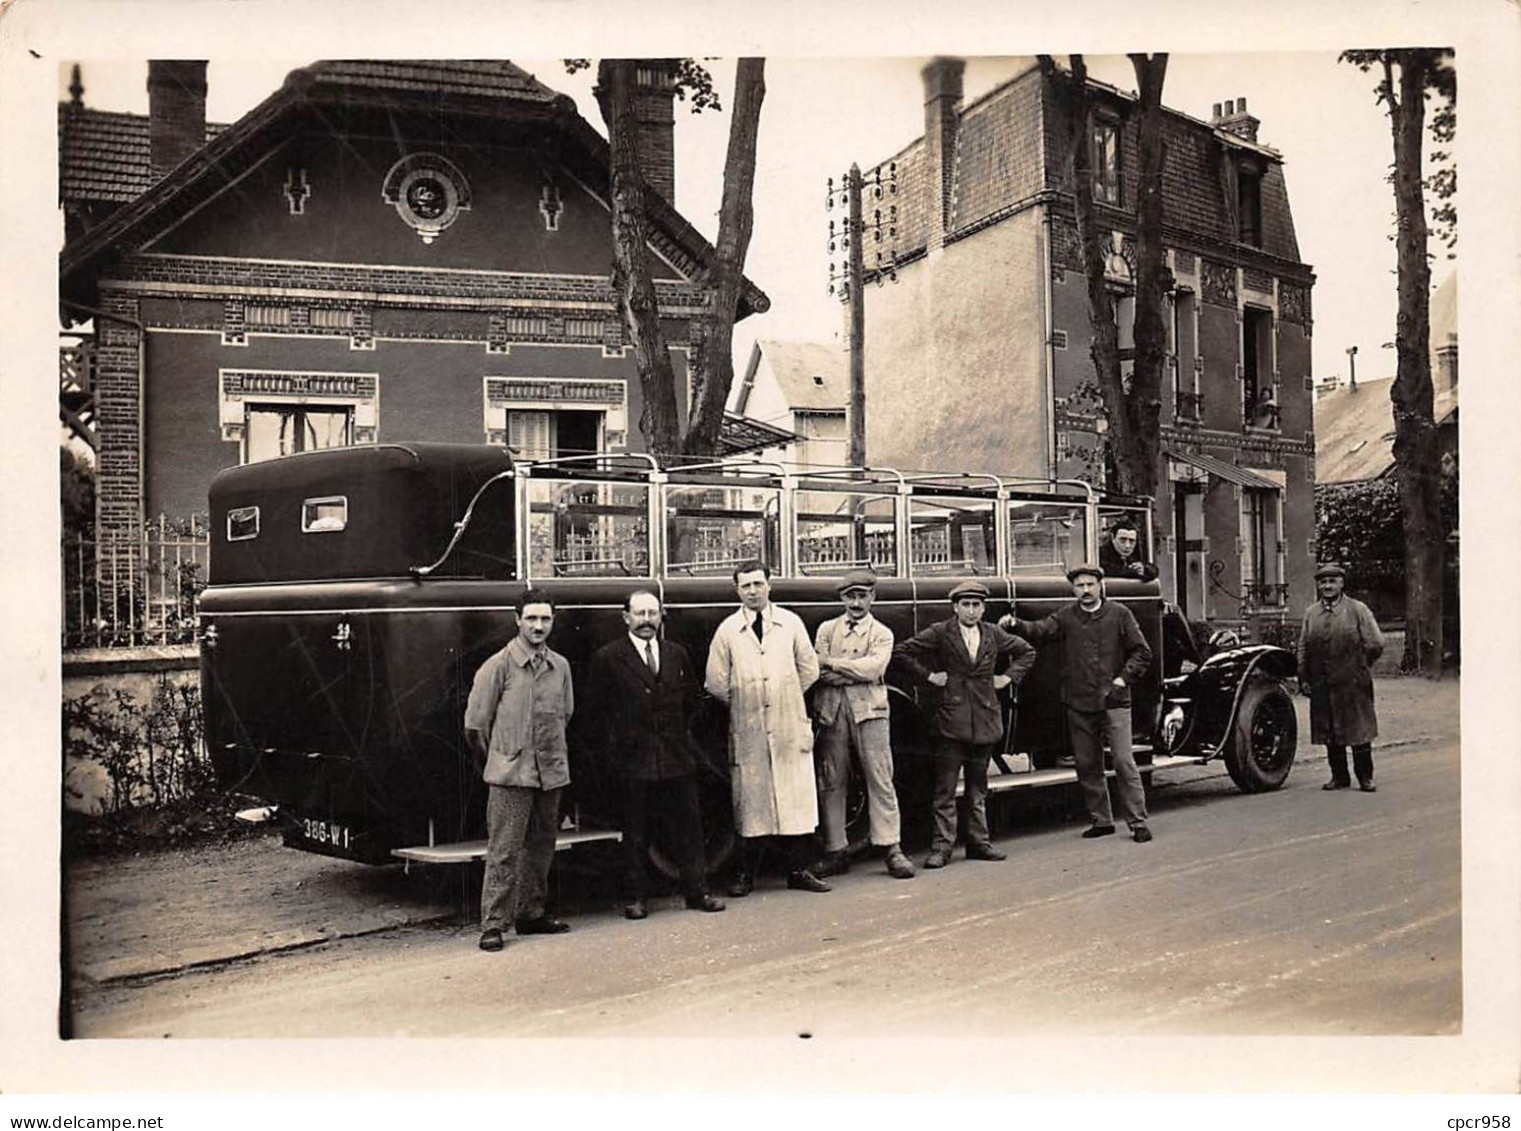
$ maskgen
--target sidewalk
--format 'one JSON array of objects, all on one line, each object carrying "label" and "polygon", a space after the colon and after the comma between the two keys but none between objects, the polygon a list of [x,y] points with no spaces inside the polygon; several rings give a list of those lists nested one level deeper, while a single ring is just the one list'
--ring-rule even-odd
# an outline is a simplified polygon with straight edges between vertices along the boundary
[{"label": "sidewalk", "polygon": [[[476,872],[440,868],[426,875],[404,875],[400,867],[371,867],[285,849],[274,834],[233,844],[67,864],[64,884],[72,970],[86,983],[102,983],[157,975],[427,922],[456,919],[473,894],[461,889]],[[1419,750],[1456,739],[1459,732],[1459,681],[1436,683],[1414,678],[1378,679],[1375,693],[1381,732],[1374,758]],[[1295,696],[1300,738],[1295,774],[1319,775],[1325,748],[1309,745],[1308,700]],[[1182,782],[1226,773],[1219,762],[1171,775],[1168,780]]]}]

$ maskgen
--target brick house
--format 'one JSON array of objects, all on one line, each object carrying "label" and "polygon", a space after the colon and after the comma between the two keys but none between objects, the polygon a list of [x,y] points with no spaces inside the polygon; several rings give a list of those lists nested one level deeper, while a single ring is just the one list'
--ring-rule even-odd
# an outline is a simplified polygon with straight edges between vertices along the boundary
[{"label": "brick house", "polygon": [[[1064,111],[1034,63],[971,104],[963,104],[961,60],[937,58],[924,68],[925,134],[865,174],[897,189],[887,198],[897,283],[865,288],[868,453],[873,463],[917,467],[934,451],[936,465],[1104,482],[1103,421],[1092,371],[1088,306],[1063,151]],[[1194,619],[1233,624],[1280,617],[1312,600],[1314,448],[1310,352],[1312,270],[1300,259],[1279,153],[1257,142],[1258,124],[1242,100],[1224,103],[1210,123],[1167,110],[1164,225],[1175,288],[1169,296],[1170,355],[1162,414],[1164,456],[1153,527],[1163,592]],[[1094,194],[1099,223],[1111,231],[1110,281],[1117,299],[1122,355],[1131,345],[1138,163],[1131,95],[1094,81]]]},{"label": "brick house", "polygon": [[825,342],[757,340],[753,345],[744,371],[734,388],[733,408],[736,413],[790,431],[791,439],[765,450],[760,454],[807,464],[845,465],[848,447],[846,420],[848,393],[848,357],[839,344]]},{"label": "brick house", "polygon": [[[207,482],[221,468],[313,447],[408,438],[503,443],[527,457],[638,449],[641,400],[634,360],[612,295],[607,144],[571,102],[508,61],[323,61],[293,72],[278,91],[226,128],[205,123],[206,63],[155,60],[149,64],[150,115],[107,114],[84,107],[80,82],[59,110],[61,182],[67,236],[60,263],[61,317],[65,326],[93,322],[91,411],[97,452],[97,514],[102,530],[127,529],[149,516],[184,517],[204,510]],[[657,67],[640,71],[637,105],[650,185],[652,271],[682,388],[697,315],[708,305],[712,247],[673,209],[672,74]],[[746,282],[738,316],[766,309],[766,296]]]}]

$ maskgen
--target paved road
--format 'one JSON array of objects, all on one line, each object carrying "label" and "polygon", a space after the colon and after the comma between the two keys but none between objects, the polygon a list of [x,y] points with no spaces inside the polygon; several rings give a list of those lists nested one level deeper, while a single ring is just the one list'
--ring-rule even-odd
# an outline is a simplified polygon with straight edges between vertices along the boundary
[{"label": "paved road", "polygon": [[775,880],[719,916],[686,912],[667,900],[644,923],[628,924],[609,906],[579,917],[566,937],[515,939],[497,956],[477,952],[473,928],[412,927],[166,979],[91,988],[77,1001],[77,1036],[758,1036],[1260,1034],[1449,1034],[1461,1031],[1458,742],[1445,736],[1379,753],[1379,793],[1322,793],[1323,765],[1301,765],[1280,793],[1243,797],[1216,771],[1159,783],[1153,795],[1154,843],[1141,847],[1120,836],[1090,843],[1049,813],[1001,839],[1011,858],[1003,863],[964,863],[902,883],[866,866],[841,879],[828,896],[783,891]]}]

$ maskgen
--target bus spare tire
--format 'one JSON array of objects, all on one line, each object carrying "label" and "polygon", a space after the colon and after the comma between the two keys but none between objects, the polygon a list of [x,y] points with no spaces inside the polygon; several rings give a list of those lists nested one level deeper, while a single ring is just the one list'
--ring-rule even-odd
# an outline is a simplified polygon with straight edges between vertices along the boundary
[{"label": "bus spare tire", "polygon": [[1224,754],[1225,765],[1232,780],[1243,792],[1252,793],[1271,791],[1281,787],[1289,774],[1297,748],[1297,719],[1292,699],[1278,681],[1256,677],[1251,679],[1242,694],[1237,714]]}]

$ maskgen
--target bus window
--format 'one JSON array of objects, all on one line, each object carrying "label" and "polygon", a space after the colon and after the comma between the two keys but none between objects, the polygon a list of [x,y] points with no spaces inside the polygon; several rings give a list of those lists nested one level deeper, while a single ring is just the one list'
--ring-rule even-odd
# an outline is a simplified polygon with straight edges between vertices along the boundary
[{"label": "bus window", "polygon": [[871,567],[879,576],[891,577],[898,574],[895,515],[895,495],[838,490],[799,490],[795,493],[798,571],[806,576],[842,574],[854,569]]},{"label": "bus window", "polygon": [[309,498],[303,501],[301,520],[301,531],[305,533],[342,531],[346,528],[347,516],[347,498],[343,496],[329,496],[331,497]]},{"label": "bus window", "polygon": [[774,488],[744,484],[704,485],[670,484],[665,489],[668,543],[666,573],[671,576],[700,576],[729,575],[736,566],[749,559],[759,559],[773,569],[778,567],[780,492]]},{"label": "bus window", "polygon": [[984,575],[996,572],[995,499],[974,497],[919,497],[910,499],[911,571],[917,576],[973,574]]},{"label": "bus window", "polygon": [[1100,554],[1101,565],[1114,530],[1118,527],[1129,527],[1135,529],[1137,536],[1137,544],[1133,552],[1143,563],[1155,563],[1150,509],[1144,506],[1103,505],[1098,510]]},{"label": "bus window", "polygon": [[533,578],[605,576],[649,576],[650,570],[648,527],[648,486],[641,484],[583,481],[530,480],[528,484],[529,512],[529,573]]},{"label": "bus window", "polygon": [[258,536],[260,523],[260,510],[257,505],[230,509],[227,513],[227,538],[229,542],[253,539]]},{"label": "bus window", "polygon": [[1061,575],[1085,561],[1087,540],[1086,508],[1079,504],[1014,499],[1009,504],[1010,575]]}]

